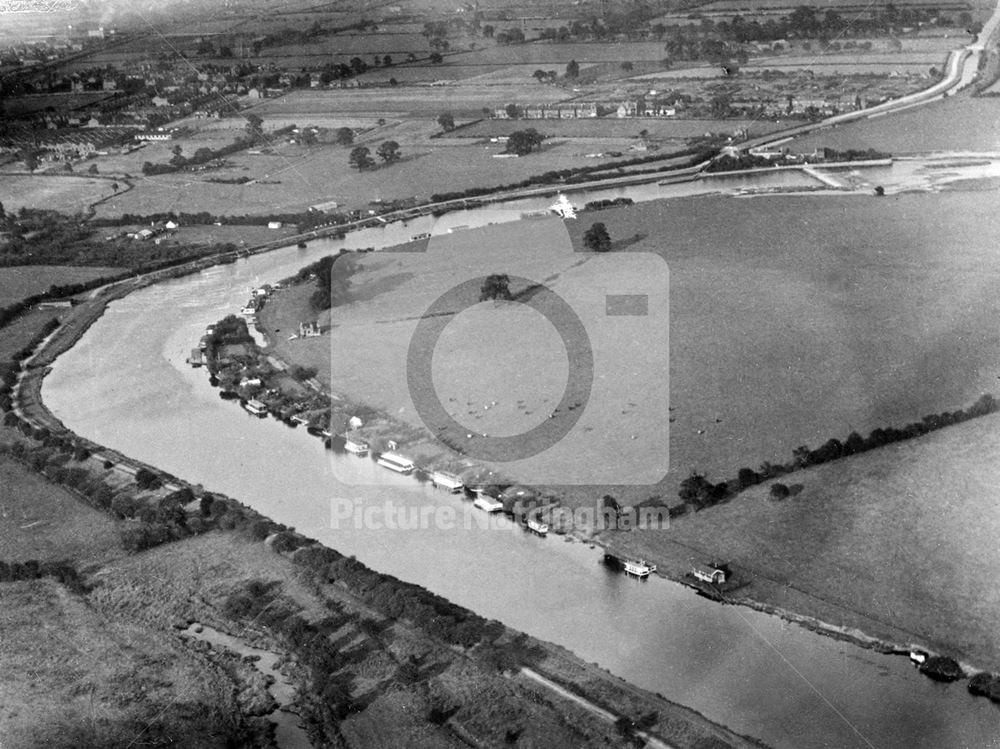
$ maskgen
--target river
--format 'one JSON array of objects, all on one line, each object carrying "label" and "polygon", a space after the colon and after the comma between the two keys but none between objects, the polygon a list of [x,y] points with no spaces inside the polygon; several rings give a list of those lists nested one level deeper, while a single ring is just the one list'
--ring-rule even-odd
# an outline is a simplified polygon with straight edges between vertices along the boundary
[{"label": "river", "polygon": [[[387,247],[421,233],[514,220],[524,211],[543,208],[551,199],[536,199],[360,231],[343,240],[314,240],[306,250],[289,247],[144,289],[114,303],[73,349],[58,359],[42,391],[49,408],[75,432],[213,490],[223,492],[378,570],[424,586],[476,612],[560,645],[632,682],[699,711],[711,719],[780,748],[817,749],[824,747],[994,747],[1000,732],[1000,713],[989,701],[969,697],[964,684],[942,685],[921,677],[905,658],[885,656],[816,634],[771,615],[707,601],[681,585],[656,577],[642,582],[613,573],[600,564],[601,552],[584,544],[527,535],[503,520],[488,529],[480,526],[485,517],[461,499],[406,477],[389,475],[367,458],[332,454],[303,430],[251,417],[233,403],[220,400],[203,371],[189,368],[184,360],[206,325],[240,308],[250,287],[291,275],[304,264],[341,247]],[[363,504],[450,507],[457,518],[456,526],[377,531],[332,521],[331,509],[338,500]],[[803,174],[785,172],[759,177],[740,177],[668,186],[649,185],[573,195],[574,202],[624,195],[639,200],[749,187],[799,187],[816,183]],[[911,184],[892,169],[878,172],[879,184]],[[358,489],[366,473],[377,471],[382,484]],[[342,485],[335,477],[353,474],[358,480]]]}]

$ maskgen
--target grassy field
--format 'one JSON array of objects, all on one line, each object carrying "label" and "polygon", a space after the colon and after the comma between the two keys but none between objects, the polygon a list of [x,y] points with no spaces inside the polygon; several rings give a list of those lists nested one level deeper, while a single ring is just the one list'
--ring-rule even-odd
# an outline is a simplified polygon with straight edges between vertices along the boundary
[{"label": "grassy field", "polygon": [[[276,149],[276,155],[241,153],[229,158],[230,167],[197,174],[183,173],[162,175],[136,180],[136,188],[98,206],[97,216],[117,216],[126,212],[143,214],[167,210],[197,212],[205,210],[220,214],[264,214],[301,211],[316,203],[332,200],[347,208],[367,207],[369,200],[420,197],[472,187],[509,184],[550,170],[593,165],[585,156],[586,150],[576,143],[553,139],[540,151],[524,158],[495,159],[491,156],[504,150],[502,144],[483,145],[454,140],[425,145],[427,134],[414,134],[410,125],[388,125],[372,131],[356,142],[374,150],[383,140],[394,139],[401,144],[402,161],[359,173],[348,166],[349,149],[333,145],[303,147],[286,144]],[[260,181],[254,184],[220,184],[204,181],[208,178],[233,178],[246,176]],[[440,131],[436,125],[421,123],[420,129],[427,133]]]},{"label": "grassy field", "polygon": [[[8,211],[16,210],[22,207],[35,208],[56,208],[65,213],[85,212],[91,204],[102,198],[113,194],[112,181],[108,180],[68,175],[48,175],[4,174],[0,180],[0,201]],[[22,164],[16,164],[16,168],[23,168]]]},{"label": "grassy field", "polygon": [[8,361],[25,346],[29,344],[50,320],[59,317],[58,311],[52,310],[36,310],[26,312],[0,330],[0,361]]},{"label": "grassy field", "polygon": [[[890,425],[902,426],[927,414],[966,406],[996,386],[1000,350],[990,322],[1000,309],[996,294],[999,271],[991,238],[1000,225],[983,194],[900,195],[880,202],[867,197],[695,198],[650,203],[600,212],[613,238],[641,237],[628,251],[655,251],[667,260],[671,272],[670,473],[659,486],[620,490],[633,501],[658,490],[673,500],[679,481],[695,468],[718,480],[733,478],[739,468],[790,459],[793,448]],[[505,272],[543,239],[542,222],[529,222],[520,228],[498,227],[450,235],[435,266],[427,253],[415,271],[396,270],[377,255],[364,258],[373,275],[353,279],[358,297],[333,313],[332,344],[321,338],[313,363],[322,369],[324,351],[354,351],[360,356],[334,358],[332,377],[334,387],[417,424],[402,377],[412,324],[404,318],[423,312],[442,283],[463,273]],[[459,403],[497,400],[509,407],[523,400],[522,420],[539,413],[522,394],[486,397],[479,389],[503,388],[472,363],[477,354],[492,362],[482,345],[468,347],[464,371],[475,377],[457,378],[469,395],[449,393]],[[594,426],[603,432],[649,430],[667,439],[667,426],[641,407],[651,382],[636,386],[638,409],[624,403],[620,410],[635,411]],[[659,459],[656,443],[630,443],[622,465],[647,465]],[[530,422],[505,423],[476,419],[462,412],[476,430],[499,434]],[[593,219],[586,215],[568,226],[575,243]],[[538,375],[540,399],[553,387],[543,369]],[[604,448],[595,443],[588,460],[600,461]],[[614,342],[605,354],[620,361]],[[299,353],[309,342],[295,342]]]},{"label": "grassy field", "polygon": [[85,282],[98,277],[119,274],[122,269],[93,267],[53,266],[30,265],[26,266],[0,267],[0,307],[4,307],[22,299],[46,291],[53,285],[61,285]]},{"label": "grassy field", "polygon": [[135,627],[116,616],[93,610],[86,602],[50,580],[0,584],[0,626],[5,634],[0,645],[0,664],[5,674],[1,689],[0,733],[11,746],[39,746],[65,748],[84,746],[124,746],[135,740],[180,742],[187,747],[223,746],[217,730],[228,721],[222,707],[230,708],[229,685],[172,637]]},{"label": "grassy field", "polygon": [[113,557],[119,548],[116,522],[107,515],[84,505],[63,489],[9,457],[0,455],[0,483],[5,489],[0,498],[0,559],[7,560],[35,559],[41,561],[75,560],[84,564]]},{"label": "grassy field", "polygon": [[[271,115],[294,115],[298,113],[335,113],[342,116],[358,113],[378,113],[387,117],[407,114],[418,117],[435,117],[442,112],[450,110],[456,117],[481,116],[483,106],[492,108],[523,99],[525,85],[492,86],[459,84],[439,87],[430,86],[351,90],[297,91],[275,99],[264,100],[254,110],[266,120]],[[536,81],[526,81],[532,88],[533,100],[540,103],[564,100],[571,97],[572,93],[560,88],[539,86]],[[444,73],[446,66],[442,66],[440,78],[449,78]]]},{"label": "grassy field", "polygon": [[519,120],[485,119],[457,132],[457,136],[482,138],[508,135],[513,131],[533,127],[548,137],[585,138],[594,139],[627,138],[636,139],[641,130],[647,130],[651,139],[667,139],[679,142],[711,132],[716,133],[731,133],[752,126],[754,131],[763,134],[782,127],[772,122],[734,119],[729,120],[670,119],[658,118],[629,118],[606,117],[600,118]]},{"label": "grassy field", "polygon": [[[1000,574],[1000,557],[995,550],[1000,517],[995,488],[1000,480],[1000,417],[991,415],[916,439],[789,476],[782,481],[802,483],[800,495],[777,503],[767,497],[767,486],[755,487],[731,502],[678,521],[667,531],[632,534],[620,542],[633,552],[667,560],[725,558],[754,579],[750,589],[739,591],[756,599],[876,635],[920,643],[956,655],[980,667],[1000,667],[1000,646],[994,634],[1000,614],[1000,594],[986,582]],[[839,619],[828,619],[827,603],[839,609]]]},{"label": "grassy field", "polygon": [[863,120],[798,138],[791,145],[794,150],[805,152],[824,145],[837,149],[856,148],[861,149],[870,148],[895,154],[922,153],[942,151],[975,152],[1000,152],[1000,123],[996,116],[998,101],[993,98],[959,98],[946,100],[872,120]]}]

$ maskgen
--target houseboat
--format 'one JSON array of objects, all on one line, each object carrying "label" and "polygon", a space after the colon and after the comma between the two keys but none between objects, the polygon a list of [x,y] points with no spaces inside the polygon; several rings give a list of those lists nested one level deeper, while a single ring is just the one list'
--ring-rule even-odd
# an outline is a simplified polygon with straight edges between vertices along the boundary
[{"label": "houseboat", "polygon": [[407,458],[396,453],[391,452],[381,453],[376,462],[380,465],[401,474],[409,474],[415,469],[415,464]]},{"label": "houseboat", "polygon": [[549,531],[549,526],[538,519],[532,518],[527,521],[527,528],[536,534],[542,536],[546,536]]},{"label": "houseboat", "polygon": [[188,361],[192,367],[197,368],[202,366],[204,362],[201,349],[196,348],[191,351]]},{"label": "houseboat", "polygon": [[367,454],[369,450],[369,444],[358,436],[354,436],[347,434],[344,438],[344,446],[346,451],[356,455],[363,456]]},{"label": "houseboat", "polygon": [[268,413],[268,408],[264,403],[256,399],[250,399],[242,406],[250,413],[259,417],[266,417]]},{"label": "houseboat", "polygon": [[475,507],[489,513],[494,513],[502,511],[503,507],[503,503],[496,499],[485,494],[479,494],[473,503]]},{"label": "houseboat", "polygon": [[464,482],[461,477],[451,473],[443,471],[435,471],[430,474],[429,479],[433,485],[447,490],[452,493],[460,493],[464,488]]},{"label": "houseboat", "polygon": [[651,573],[656,571],[656,565],[648,563],[643,560],[622,560],[622,569],[627,573],[642,578],[648,577]]}]

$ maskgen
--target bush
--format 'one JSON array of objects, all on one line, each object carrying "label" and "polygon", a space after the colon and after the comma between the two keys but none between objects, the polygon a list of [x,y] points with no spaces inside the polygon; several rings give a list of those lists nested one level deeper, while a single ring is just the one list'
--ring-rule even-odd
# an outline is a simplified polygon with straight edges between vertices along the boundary
[{"label": "bush", "polygon": [[782,483],[776,482],[770,487],[770,497],[775,500],[782,500],[787,498],[790,494],[789,487]]},{"label": "bush", "polygon": [[282,531],[277,534],[272,541],[271,546],[272,550],[281,553],[294,551],[307,543],[306,539],[294,533],[287,531]]},{"label": "bush", "polygon": [[171,539],[170,527],[163,523],[141,521],[139,523],[131,524],[122,530],[120,535],[123,547],[130,552],[138,552],[162,544]]},{"label": "bush", "polygon": [[123,493],[114,497],[110,504],[111,511],[118,517],[122,519],[134,517],[142,505],[138,500],[128,494]]},{"label": "bush", "polygon": [[136,472],[135,479],[138,486],[142,489],[154,489],[159,487],[162,483],[159,477],[149,469],[142,467]]}]

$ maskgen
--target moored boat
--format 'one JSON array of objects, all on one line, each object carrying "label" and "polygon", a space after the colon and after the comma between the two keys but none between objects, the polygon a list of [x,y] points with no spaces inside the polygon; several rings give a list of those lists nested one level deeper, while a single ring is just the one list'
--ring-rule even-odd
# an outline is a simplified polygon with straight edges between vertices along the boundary
[{"label": "moored boat", "polygon": [[382,453],[377,459],[378,464],[391,470],[405,475],[410,473],[414,470],[415,465],[412,461],[405,457],[396,453],[391,452]]},{"label": "moored boat", "polygon": [[527,528],[538,535],[545,536],[549,531],[549,526],[536,518],[532,518],[527,521]]},{"label": "moored boat", "polygon": [[264,403],[256,399],[250,399],[243,405],[244,409],[253,415],[260,417],[265,417],[268,413],[268,408]]},{"label": "moored boat", "polygon": [[622,560],[622,567],[626,573],[642,578],[648,577],[651,573],[656,571],[656,565],[648,563],[643,560]]}]

